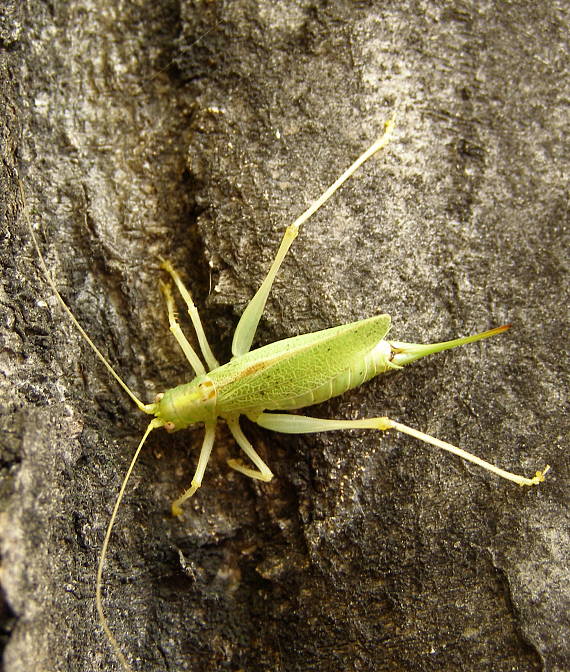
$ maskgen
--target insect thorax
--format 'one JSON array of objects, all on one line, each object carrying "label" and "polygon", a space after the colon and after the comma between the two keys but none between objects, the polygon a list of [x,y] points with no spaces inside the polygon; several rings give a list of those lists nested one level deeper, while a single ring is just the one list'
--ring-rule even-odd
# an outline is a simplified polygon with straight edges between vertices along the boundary
[{"label": "insect thorax", "polygon": [[198,422],[214,421],[216,417],[216,386],[207,374],[196,378],[192,382],[180,385],[165,391],[158,404],[155,416],[161,418],[166,423],[173,423],[172,431],[182,429]]}]

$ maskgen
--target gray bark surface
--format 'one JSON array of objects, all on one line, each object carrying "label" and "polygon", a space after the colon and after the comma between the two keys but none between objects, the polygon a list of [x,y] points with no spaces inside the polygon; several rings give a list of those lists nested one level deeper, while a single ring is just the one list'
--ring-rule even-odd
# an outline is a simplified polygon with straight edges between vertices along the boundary
[{"label": "gray bark surface", "polygon": [[257,345],[387,311],[394,339],[430,343],[512,322],[512,331],[491,341],[437,356],[370,383],[309,412],[324,417],[353,418],[386,414],[527,476],[549,463],[553,471],[541,487],[524,490],[404,436],[347,431],[301,437],[271,434],[244,422],[244,430],[276,475],[271,484],[257,484],[229,469],[224,460],[239,453],[223,423],[202,487],[178,521],[169,515],[170,503],[191,481],[203,432],[153,433],[137,466],[116,526],[105,574],[105,607],[114,633],[135,670],[287,672],[470,670],[561,672],[570,669],[570,517],[568,511],[568,318],[570,15],[567,3],[391,2],[69,0],[55,3],[0,1],[1,240],[0,468],[4,672],[88,672],[120,669],[98,625],[94,601],[95,572],[102,539],[121,480],[146,422],[68,322],[45,281],[20,208],[19,181],[50,271],[77,318],[119,372],[145,401],[192,376],[170,333],[158,284],[160,255],[184,271],[218,358],[228,360],[233,327],[267,270],[283,231],[381,132],[384,121],[396,111],[398,131],[388,149],[367,164],[300,233],[276,283],[258,333]]}]

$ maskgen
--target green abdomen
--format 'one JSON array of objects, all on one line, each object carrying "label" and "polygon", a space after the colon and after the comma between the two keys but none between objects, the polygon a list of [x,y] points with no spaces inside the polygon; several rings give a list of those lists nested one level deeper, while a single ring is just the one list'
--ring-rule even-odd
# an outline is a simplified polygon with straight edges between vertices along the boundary
[{"label": "green abdomen", "polygon": [[[344,357],[342,362],[335,361],[332,367],[325,358],[315,357],[310,358],[307,365],[311,370],[299,370],[299,365],[289,367],[285,366],[261,368],[258,372],[248,371],[237,383],[235,379],[228,384],[224,382],[224,376],[220,374],[219,381],[215,371],[209,373],[216,382],[217,392],[217,413],[221,416],[267,410],[294,410],[322,402],[360,385],[388,369],[391,349],[388,343],[382,340],[366,354],[352,357]],[[217,370],[223,374],[226,367]]]},{"label": "green abdomen", "polygon": [[267,406],[265,410],[294,410],[320,403],[339,395],[364,383],[377,375],[386,371],[389,367],[386,360],[390,353],[390,347],[386,341],[382,341],[375,349],[368,354],[351,363],[346,370],[330,378],[326,382],[311,390],[307,390],[301,393],[276,400],[273,404]]}]

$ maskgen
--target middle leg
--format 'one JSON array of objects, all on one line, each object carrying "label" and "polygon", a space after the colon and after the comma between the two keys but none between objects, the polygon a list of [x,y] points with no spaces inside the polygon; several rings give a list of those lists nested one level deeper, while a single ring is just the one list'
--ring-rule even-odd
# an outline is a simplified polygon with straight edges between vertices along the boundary
[{"label": "middle leg", "polygon": [[269,468],[257,453],[252,445],[245,436],[239,424],[239,418],[233,419],[226,419],[229,428],[237,443],[258,469],[253,469],[244,465],[242,461],[238,459],[229,459],[227,462],[230,467],[251,478],[268,482],[273,478],[273,474]]}]

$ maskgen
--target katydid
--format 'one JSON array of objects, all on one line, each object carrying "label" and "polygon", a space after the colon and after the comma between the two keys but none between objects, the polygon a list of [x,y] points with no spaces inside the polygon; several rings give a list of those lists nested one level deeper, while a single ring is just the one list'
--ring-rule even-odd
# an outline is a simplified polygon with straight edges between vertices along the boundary
[{"label": "katydid", "polygon": [[[228,459],[230,467],[254,479],[270,481],[274,475],[240,429],[239,418],[243,415],[264,428],[283,433],[307,433],[346,429],[397,430],[455,454],[517,484],[530,486],[542,482],[549,466],[530,479],[505,471],[461,449],[386,417],[351,420],[324,419],[275,411],[293,411],[325,401],[360,385],[381,373],[400,368],[424,356],[480,340],[506,331],[510,326],[503,326],[481,333],[440,343],[425,345],[385,340],[390,327],[390,316],[381,315],[317,332],[293,337],[251,350],[252,343],[270,291],[280,267],[302,224],[310,218],[360,166],[388,143],[395,123],[388,121],[383,134],[286,230],[274,260],[262,284],[245,309],[234,333],[231,360],[221,367],[212,352],[190,293],[171,264],[163,260],[162,265],[172,282],[160,284],[166,303],[170,329],[194,372],[194,379],[158,395],[153,403],[144,404],[120,377],[82,328],[60,295],[46,266],[29,219],[27,223],[48,283],[67,314],[98,357],[143,413],[153,416],[135,452],[117,497],[101,550],[97,572],[96,601],[101,625],[124,670],[132,670],[109,628],[102,604],[102,574],[112,529],[129,479],[139,454],[150,432],[160,427],[171,433],[200,422],[206,429],[196,469],[190,487],[172,503],[172,515],[181,516],[183,503],[194,494],[201,485],[213,445],[218,418],[224,419],[234,438],[252,464],[248,466],[238,459]],[[187,307],[197,338],[203,361],[185,337],[176,318],[172,284],[176,286]]]}]

